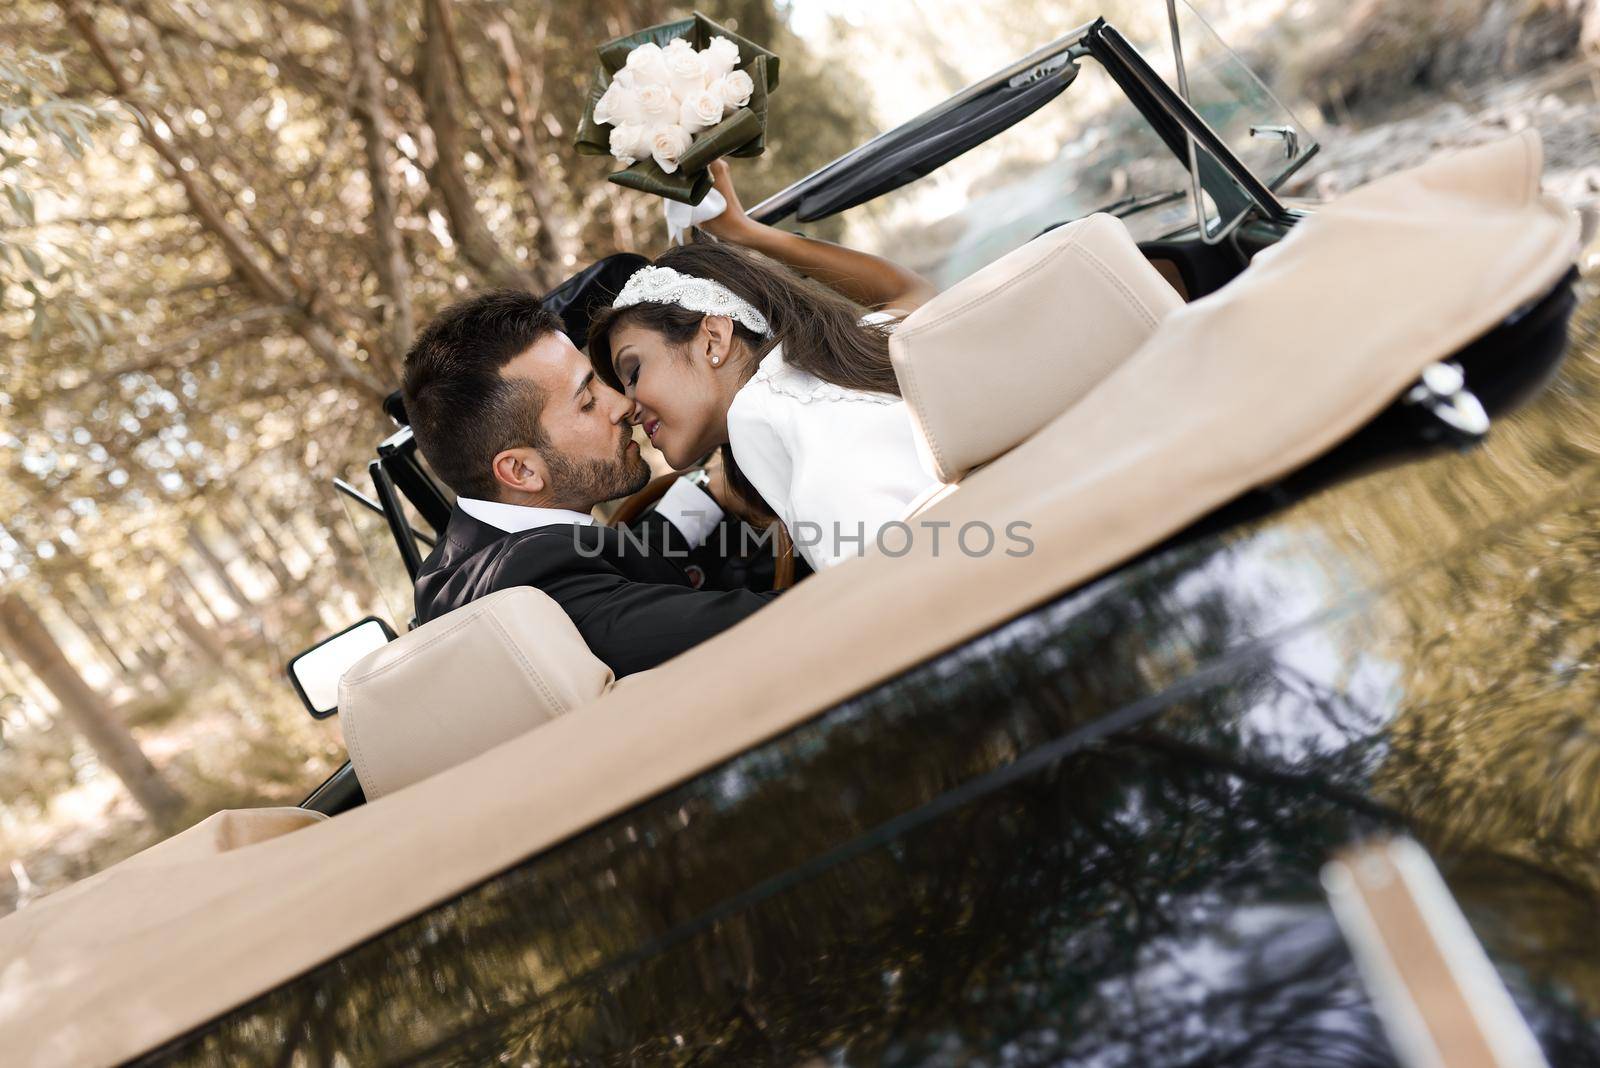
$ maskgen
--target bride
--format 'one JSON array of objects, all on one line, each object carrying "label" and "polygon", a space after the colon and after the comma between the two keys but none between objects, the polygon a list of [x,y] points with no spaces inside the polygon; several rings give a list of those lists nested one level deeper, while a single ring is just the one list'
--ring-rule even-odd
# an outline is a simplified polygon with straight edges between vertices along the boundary
[{"label": "bride", "polygon": [[932,296],[932,286],[916,273],[869,254],[779,230],[749,219],[738,202],[725,161],[712,164],[715,183],[728,205],[721,215],[699,226],[719,241],[675,247],[632,275],[610,308],[602,311],[591,326],[589,354],[597,375],[637,403],[636,420],[673,468],[685,468],[720,447],[730,486],[747,499],[758,497],[784,524],[810,567],[820,569],[865,551],[885,524],[903,519],[914,502],[938,484],[918,455],[912,424],[889,361],[888,334],[896,320]]}]

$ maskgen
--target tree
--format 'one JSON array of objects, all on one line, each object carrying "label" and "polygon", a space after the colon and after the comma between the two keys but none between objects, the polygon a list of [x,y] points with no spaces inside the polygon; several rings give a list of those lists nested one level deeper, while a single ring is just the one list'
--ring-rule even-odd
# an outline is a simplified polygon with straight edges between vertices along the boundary
[{"label": "tree", "polygon": [[[509,283],[542,290],[619,248],[654,253],[663,235],[659,202],[605,182],[612,161],[577,156],[570,139],[600,40],[683,13],[659,0],[605,0],[591,5],[511,4],[493,0],[13,0],[0,27],[0,543],[2,587],[18,604],[44,611],[66,665],[82,684],[94,660],[141,682],[146,703],[193,701],[179,719],[235,704],[239,724],[261,720],[304,753],[325,735],[299,734],[303,717],[276,666],[320,635],[325,605],[365,612],[386,607],[329,481],[338,475],[361,484],[374,444],[393,430],[375,403],[396,386],[403,354],[419,322],[470,288]],[[714,13],[785,57],[767,156],[740,164],[742,190],[753,201],[841,154],[873,131],[861,88],[795,42],[771,0],[734,0]],[[168,763],[164,774],[199,805],[206,794],[187,756]],[[256,768],[226,767],[207,766],[243,782],[236,796],[269,797]],[[245,584],[241,559],[273,573],[272,591]],[[80,707],[104,709],[108,696],[64,681]]]},{"label": "tree", "polygon": [[47,687],[60,704],[61,710],[88,742],[103,763],[115,773],[154,823],[168,831],[177,829],[186,805],[181,795],[166,782],[104,699],[81,678],[35,610],[15,593],[0,593],[0,639]]}]

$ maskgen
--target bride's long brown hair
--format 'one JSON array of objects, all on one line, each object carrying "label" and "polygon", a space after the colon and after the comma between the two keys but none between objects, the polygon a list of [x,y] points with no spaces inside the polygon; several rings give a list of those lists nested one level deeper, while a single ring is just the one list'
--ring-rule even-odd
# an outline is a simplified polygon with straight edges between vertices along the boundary
[{"label": "bride's long brown hair", "polygon": [[[756,308],[768,322],[770,334],[764,337],[734,321],[734,334],[750,352],[743,374],[752,376],[760,359],[781,342],[784,362],[838,386],[901,395],[889,358],[887,329],[881,324],[862,324],[863,308],[842,295],[794,273],[770,259],[731,244],[706,242],[676,247],[660,255],[653,264],[718,282]],[[591,322],[588,351],[596,375],[620,393],[626,390],[615,371],[609,335],[624,324],[640,325],[661,335],[672,345],[685,348],[698,332],[705,314],[669,304],[645,303],[600,311]],[[730,446],[720,448],[729,485],[747,501],[764,503],[759,493],[738,468]]]},{"label": "bride's long brown hair", "polygon": [[[860,323],[864,309],[838,293],[798,275],[774,261],[734,245],[708,242],[675,247],[658,257],[653,264],[719,283],[756,308],[768,322],[771,336],[761,337],[735,321],[735,334],[753,354],[745,372],[752,375],[759,360],[781,341],[784,362],[839,386],[897,395],[901,393],[890,362],[887,331],[880,325]],[[640,325],[662,335],[671,344],[684,347],[695,335],[705,315],[675,305],[647,303],[621,309],[605,308],[592,320],[588,355],[597,375],[614,389],[623,390],[612,361],[610,333],[626,324]]]}]

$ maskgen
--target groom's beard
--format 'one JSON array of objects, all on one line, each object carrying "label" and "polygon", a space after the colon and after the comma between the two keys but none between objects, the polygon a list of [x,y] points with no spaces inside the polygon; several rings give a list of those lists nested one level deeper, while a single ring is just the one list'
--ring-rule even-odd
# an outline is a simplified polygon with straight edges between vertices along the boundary
[{"label": "groom's beard", "polygon": [[544,456],[553,483],[561,488],[563,497],[588,502],[581,511],[596,504],[633,494],[644,488],[651,476],[649,465],[639,452],[629,453],[628,447],[632,440],[631,429],[625,431],[620,440],[617,455],[609,460],[575,460],[553,449]]}]

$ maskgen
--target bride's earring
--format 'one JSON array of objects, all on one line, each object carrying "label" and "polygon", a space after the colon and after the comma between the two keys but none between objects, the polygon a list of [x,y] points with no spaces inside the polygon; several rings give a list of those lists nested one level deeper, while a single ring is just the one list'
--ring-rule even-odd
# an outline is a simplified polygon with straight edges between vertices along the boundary
[{"label": "bride's earring", "polygon": [[[713,366],[716,366],[720,364],[720,356],[712,355],[710,361]],[[708,347],[708,355],[710,355],[710,350]]]}]

